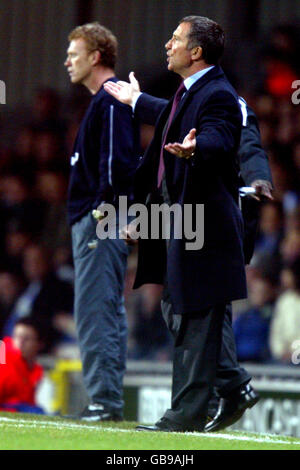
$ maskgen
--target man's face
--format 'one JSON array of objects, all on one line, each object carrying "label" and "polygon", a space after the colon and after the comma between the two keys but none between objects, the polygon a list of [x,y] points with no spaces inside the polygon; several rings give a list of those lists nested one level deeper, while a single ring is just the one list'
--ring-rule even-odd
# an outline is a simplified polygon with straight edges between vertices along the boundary
[{"label": "man's face", "polygon": [[24,251],[23,260],[23,267],[25,274],[29,281],[41,280],[47,275],[49,271],[49,267],[47,259],[45,258],[45,254],[41,248],[33,246],[34,247],[29,247]]},{"label": "man's face", "polygon": [[68,48],[67,53],[67,58],[64,64],[67,68],[70,78],[70,79],[73,84],[84,84],[89,78],[92,72],[93,67],[92,62],[92,54],[88,51],[86,43],[83,38],[79,38],[71,41]]},{"label": "man's face", "polygon": [[188,42],[188,34],[190,30],[190,23],[181,23],[174,32],[172,38],[166,43],[165,47],[167,52],[168,70],[171,70],[177,73],[183,77],[188,76],[188,68],[192,65],[191,54],[191,50],[187,50]]},{"label": "man's face", "polygon": [[40,349],[41,345],[37,334],[34,328],[31,327],[31,326],[19,324],[14,328],[13,337],[13,343],[15,347],[20,351],[22,356],[25,360],[30,361],[34,360]]}]

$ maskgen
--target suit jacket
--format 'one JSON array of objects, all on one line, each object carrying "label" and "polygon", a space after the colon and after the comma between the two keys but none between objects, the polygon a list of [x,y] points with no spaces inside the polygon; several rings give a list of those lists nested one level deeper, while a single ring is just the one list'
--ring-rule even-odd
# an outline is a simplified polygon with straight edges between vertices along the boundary
[{"label": "suit jacket", "polygon": [[[252,109],[242,98],[238,100],[243,102],[246,114],[246,118],[242,128],[238,157],[240,168],[240,186],[250,186],[256,180],[264,180],[269,181],[272,185],[272,178],[267,155],[262,147],[259,127],[256,115]],[[244,223],[244,254],[246,264],[250,263],[254,250],[259,218],[260,202],[252,198],[242,198],[241,206]],[[145,93],[143,93],[139,99],[136,108],[136,115],[141,121],[151,125],[154,125],[159,115],[169,101],[163,99],[154,97]]]},{"label": "suit jacket", "polygon": [[[243,251],[243,223],[238,204],[238,176],[237,151],[239,145],[242,121],[236,93],[227,80],[221,68],[216,66],[197,81],[185,94],[178,107],[167,136],[167,142],[182,141],[191,128],[197,128],[196,149],[195,156],[188,160],[178,158],[164,150],[165,176],[171,204],[178,203],[183,208],[185,204],[204,204],[204,245],[200,250],[185,250],[186,237],[179,240],[171,237],[167,253],[165,240],[139,240],[139,252],[135,288],[145,283],[167,283],[174,311],[179,314],[197,312],[207,307],[247,296]],[[163,109],[156,123],[154,137],[137,170],[135,177],[135,201],[144,203],[155,196],[160,152],[163,132],[172,106],[172,100]],[[136,109],[137,117],[143,108],[143,94],[138,101]]]}]

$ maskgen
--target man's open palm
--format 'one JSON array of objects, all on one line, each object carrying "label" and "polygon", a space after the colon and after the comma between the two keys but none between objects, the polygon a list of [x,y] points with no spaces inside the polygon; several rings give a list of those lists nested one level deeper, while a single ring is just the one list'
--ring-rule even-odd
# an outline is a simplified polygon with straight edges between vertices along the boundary
[{"label": "man's open palm", "polygon": [[109,81],[103,84],[105,91],[106,91],[119,101],[123,103],[131,106],[135,98],[140,92],[140,88],[139,83],[136,79],[133,71],[129,75],[129,82],[121,81],[116,82]]}]

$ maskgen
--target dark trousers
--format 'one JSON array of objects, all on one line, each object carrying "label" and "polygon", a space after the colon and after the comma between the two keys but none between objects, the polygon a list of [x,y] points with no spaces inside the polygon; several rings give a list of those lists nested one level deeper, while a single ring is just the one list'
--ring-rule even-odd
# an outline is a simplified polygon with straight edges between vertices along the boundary
[{"label": "dark trousers", "polygon": [[165,297],[162,303],[162,312],[167,325],[174,338],[174,346],[171,408],[166,411],[164,417],[185,427],[203,430],[206,422],[209,400],[212,394],[222,342],[222,328],[226,305],[218,305],[193,314],[174,315],[171,304]]},{"label": "dark trousers", "polygon": [[251,379],[251,377],[246,370],[239,365],[237,358],[235,340],[232,325],[232,309],[231,304],[227,304],[224,319],[222,333],[222,343],[221,352],[219,358],[216,376],[212,394],[209,403],[208,415],[212,417],[216,414],[218,407],[220,397],[226,398],[232,392],[241,385],[248,383]]},{"label": "dark trousers", "polygon": [[[218,358],[216,369],[212,375],[213,377],[209,385],[210,395],[208,398],[208,412],[210,416],[214,416],[217,410],[220,397],[225,397],[231,393],[234,389],[250,381],[251,377],[245,370],[239,366],[237,359],[235,340],[232,325],[232,309],[230,303],[222,307],[222,312],[219,311],[221,306],[213,308],[210,315],[204,313],[198,314],[194,317],[199,319],[199,325],[194,325],[200,328],[198,332],[200,334],[202,328],[209,328],[209,324],[216,313],[218,311],[215,327],[215,335],[221,323],[222,332],[220,343],[217,343],[218,347],[221,343],[220,349],[217,354]],[[162,310],[165,321],[175,340],[174,351],[174,361],[173,366],[175,369],[176,353],[178,356],[178,362],[180,365],[180,350],[177,346],[183,338],[190,343],[189,336],[190,326],[186,316],[179,316],[173,315],[170,297],[166,286],[162,303]],[[171,203],[166,184],[165,178],[163,178],[162,185],[157,194],[158,201],[164,202],[170,205]],[[172,408],[173,411],[173,403],[176,407],[176,396],[181,394],[176,393],[175,384],[176,378],[173,371]],[[195,351],[195,362],[200,354]],[[202,327],[201,318],[203,323],[207,323],[207,326]],[[253,234],[253,229],[250,227],[249,231]],[[209,363],[204,366],[209,368]],[[203,392],[203,403],[205,402],[204,397]],[[207,351],[203,351],[204,356]],[[172,416],[176,418],[173,412]],[[190,373],[186,370],[186,374]]]},{"label": "dark trousers", "polygon": [[[209,416],[214,416],[218,407],[220,397],[226,398],[235,389],[240,386],[249,382],[252,378],[245,369],[239,366],[237,358],[235,340],[232,325],[232,308],[230,302],[226,307],[223,328],[222,347],[218,365],[217,374],[212,396],[209,403]],[[244,252],[246,264],[250,263],[253,253],[255,244],[257,228],[259,219],[259,202],[250,198],[243,198],[241,201],[244,224]]]},{"label": "dark trousers", "polygon": [[232,325],[232,309],[231,304],[227,304],[223,323],[222,342],[222,347],[219,359],[215,385],[219,392],[220,396],[225,397],[231,393],[235,389],[245,383],[249,382],[251,378],[247,371],[238,365],[235,340]]}]

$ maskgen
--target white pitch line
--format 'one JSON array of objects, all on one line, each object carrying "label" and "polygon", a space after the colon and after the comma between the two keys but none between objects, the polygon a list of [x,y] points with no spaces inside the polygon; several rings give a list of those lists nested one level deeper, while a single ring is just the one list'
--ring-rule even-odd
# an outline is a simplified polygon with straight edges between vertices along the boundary
[{"label": "white pitch line", "polygon": [[[61,429],[83,430],[95,432],[96,431],[118,432],[131,433],[137,433],[134,429],[130,430],[126,429],[121,429],[109,427],[103,427],[91,426],[87,424],[70,423],[65,421],[57,422],[38,420],[26,420],[18,418],[0,417],[0,427],[9,426],[13,427],[26,428],[26,427],[31,428],[49,428],[49,427]],[[257,437],[245,436],[240,436],[224,433],[208,433],[189,432],[185,433],[172,433],[174,434],[185,435],[210,439],[221,439],[233,441],[242,441],[272,444],[299,445],[300,447],[300,441],[295,441],[291,442],[287,440],[283,440],[281,435],[279,439],[274,436]]]},{"label": "white pitch line", "polygon": [[84,424],[71,423],[63,421],[61,422],[57,422],[37,420],[25,420],[17,418],[16,419],[5,417],[0,417],[0,426],[4,427],[6,425],[18,427],[39,427],[44,428],[51,427],[68,429],[83,430],[95,431],[95,426],[84,425]]}]

